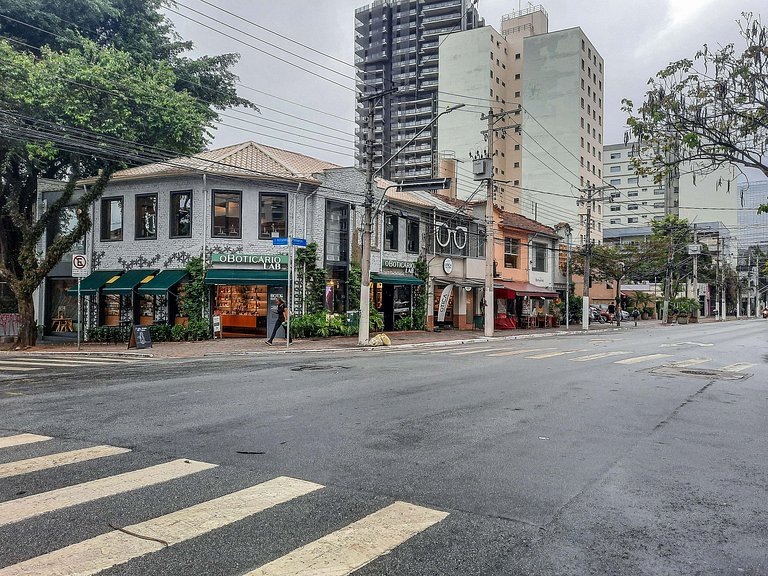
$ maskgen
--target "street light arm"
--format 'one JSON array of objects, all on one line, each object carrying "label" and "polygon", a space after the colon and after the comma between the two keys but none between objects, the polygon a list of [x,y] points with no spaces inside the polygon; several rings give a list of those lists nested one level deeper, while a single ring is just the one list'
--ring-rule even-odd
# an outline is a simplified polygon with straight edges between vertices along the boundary
[{"label": "street light arm", "polygon": [[393,161],[404,149],[412,143],[425,131],[429,128],[442,116],[465,106],[463,103],[448,108],[439,114],[420,130],[377,169],[372,172],[372,177],[374,177]]}]

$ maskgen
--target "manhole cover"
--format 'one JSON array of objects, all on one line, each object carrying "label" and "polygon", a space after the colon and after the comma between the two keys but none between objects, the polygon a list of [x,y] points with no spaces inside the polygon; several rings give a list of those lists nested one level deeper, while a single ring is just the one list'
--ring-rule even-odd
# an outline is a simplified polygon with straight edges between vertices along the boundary
[{"label": "manhole cover", "polygon": [[665,376],[691,376],[706,379],[712,379],[732,381],[743,380],[750,377],[751,374],[733,371],[712,369],[702,369],[671,366],[662,366],[650,369],[649,372],[655,374]]},{"label": "manhole cover", "polygon": [[290,371],[326,371],[345,370],[351,368],[348,366],[341,366],[321,365],[314,364],[310,365],[303,365],[292,367]]}]

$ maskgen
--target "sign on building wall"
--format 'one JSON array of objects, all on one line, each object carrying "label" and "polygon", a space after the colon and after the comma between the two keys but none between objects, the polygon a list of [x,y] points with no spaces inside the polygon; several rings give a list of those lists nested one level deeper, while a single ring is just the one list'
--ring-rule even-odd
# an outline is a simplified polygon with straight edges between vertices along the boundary
[{"label": "sign on building wall", "polygon": [[439,302],[437,322],[444,322],[449,302],[452,295],[453,283],[444,287],[441,293]]},{"label": "sign on building wall", "polygon": [[243,265],[253,266],[257,269],[262,270],[280,270],[287,266],[288,262],[288,256],[279,254],[240,254],[242,253],[229,254],[213,253],[211,256],[211,263]]},{"label": "sign on building wall", "polygon": [[415,271],[415,262],[396,260],[386,259],[382,259],[382,269],[391,269],[402,270],[412,275]]}]

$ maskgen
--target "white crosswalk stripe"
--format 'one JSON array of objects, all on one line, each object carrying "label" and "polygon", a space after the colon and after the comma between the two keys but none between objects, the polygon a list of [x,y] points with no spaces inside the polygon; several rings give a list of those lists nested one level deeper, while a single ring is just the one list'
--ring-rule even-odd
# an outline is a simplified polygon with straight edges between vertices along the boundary
[{"label": "white crosswalk stripe", "polygon": [[741,363],[737,363],[722,367],[722,370],[727,371],[731,371],[738,372],[746,370],[756,364],[743,362]]},{"label": "white crosswalk stripe", "polygon": [[410,538],[446,518],[448,513],[421,507],[403,502],[395,503],[341,529],[302,547],[253,571],[249,572],[244,576],[346,576],[392,550]]},{"label": "white crosswalk stripe", "polygon": [[517,355],[534,352],[537,352],[547,350],[551,350],[551,348],[527,348],[529,349],[524,349],[510,350],[501,352],[497,352],[491,353],[486,356],[490,357],[501,357]]},{"label": "white crosswalk stripe", "polygon": [[38,371],[48,368],[90,368],[105,367],[151,361],[150,357],[143,356],[129,357],[103,356],[99,357],[70,355],[40,355],[30,354],[23,356],[0,357],[0,372],[17,372],[21,373]]},{"label": "white crosswalk stripe", "polygon": [[498,348],[482,348],[484,349],[479,349],[467,350],[459,352],[451,352],[451,355],[455,356],[468,355],[477,354],[485,352],[489,352],[499,350]]},{"label": "white crosswalk stripe", "polygon": [[[197,538],[266,510],[323,489],[323,485],[299,479],[281,476],[256,485],[125,527],[113,526],[111,531],[27,559],[0,569],[0,576],[63,575],[93,575],[149,554],[158,553],[168,547]],[[397,501],[257,568],[251,567],[246,576],[346,576],[393,550],[418,534],[448,517],[449,513],[404,502]],[[0,528],[24,521],[33,521],[40,516],[154,486],[216,468],[215,464],[182,459],[172,461],[11,500],[0,502]],[[113,454],[125,453],[130,450],[108,446],[96,446],[0,465],[0,478],[35,470],[47,470]],[[52,438],[33,434],[0,437],[0,448],[42,442]],[[163,556],[157,556],[158,573],[162,573]]]},{"label": "white crosswalk stripe", "polygon": [[619,360],[613,363],[620,364],[625,364],[625,365],[638,363],[660,359],[672,356],[668,354],[651,354],[649,355],[641,356]]},{"label": "white crosswalk stripe", "polygon": [[0,371],[21,372],[37,371],[41,369],[41,367],[32,367],[10,366],[6,366],[0,365]]},{"label": "white crosswalk stripe", "polygon": [[25,433],[12,436],[8,436],[0,437],[0,448],[12,447],[45,441],[53,439],[51,437],[34,434]]},{"label": "white crosswalk stripe", "polygon": [[217,465],[182,459],[139,470],[99,479],[43,493],[0,503],[0,526],[10,524],[50,512],[107,497],[113,495],[157,484],[215,467]]},{"label": "white crosswalk stripe", "polygon": [[579,362],[586,362],[605,358],[614,356],[623,355],[629,354],[629,352],[621,351],[613,351],[609,352],[596,353],[584,356],[574,358],[570,358],[570,361]]},{"label": "white crosswalk stripe", "polygon": [[573,350],[565,350],[550,352],[543,353],[530,356],[525,356],[525,358],[530,359],[537,359],[535,360],[550,358],[570,354],[587,351],[582,349],[577,349]]},{"label": "white crosswalk stripe", "polygon": [[254,514],[322,488],[322,485],[287,477],[279,477],[257,485],[187,508],[95,537],[5,568],[0,570],[0,576],[17,576],[66,574],[89,575],[126,563],[130,560],[194,538],[248,517]]},{"label": "white crosswalk stripe", "polygon": [[669,366],[672,366],[676,368],[683,368],[701,364],[706,363],[712,360],[708,358],[692,358],[670,363]]},{"label": "white crosswalk stripe", "polygon": [[0,479],[27,473],[39,471],[66,465],[124,453],[130,452],[130,449],[102,445],[65,452],[2,464],[0,464]]}]

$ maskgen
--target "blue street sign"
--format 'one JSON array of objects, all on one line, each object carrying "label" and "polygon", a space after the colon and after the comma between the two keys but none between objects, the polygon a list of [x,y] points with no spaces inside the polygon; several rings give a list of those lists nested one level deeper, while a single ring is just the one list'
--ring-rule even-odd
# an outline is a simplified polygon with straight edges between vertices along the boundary
[{"label": "blue street sign", "polygon": [[272,238],[273,245],[276,246],[287,246],[288,244],[288,238],[286,237],[275,237],[277,238]]},{"label": "blue street sign", "polygon": [[293,238],[292,244],[295,246],[304,247],[308,246],[307,245],[307,240],[303,238]]}]

